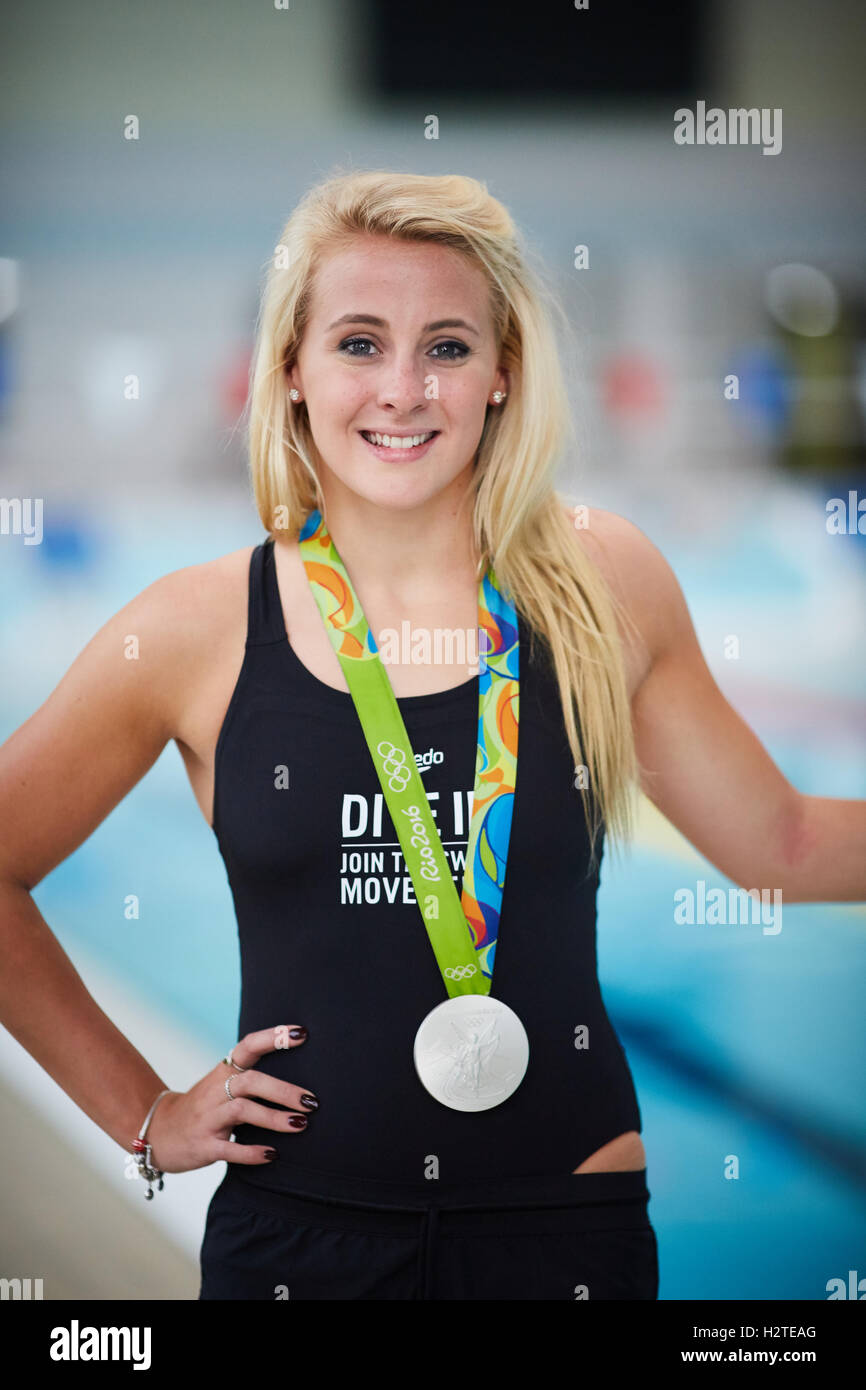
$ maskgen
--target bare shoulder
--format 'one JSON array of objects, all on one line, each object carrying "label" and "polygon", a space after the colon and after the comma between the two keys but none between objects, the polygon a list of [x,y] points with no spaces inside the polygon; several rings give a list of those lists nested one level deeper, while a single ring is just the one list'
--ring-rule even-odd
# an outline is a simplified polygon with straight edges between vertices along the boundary
[{"label": "bare shoulder", "polygon": [[188,731],[188,714],[194,710],[198,691],[207,691],[213,678],[218,683],[226,662],[240,666],[246,637],[248,606],[248,579],[252,545],[209,560],[173,571],[150,584],[122,611],[132,625],[137,622],[153,643],[154,662],[164,688],[164,707],[169,723],[168,736],[183,739]]},{"label": "bare shoulder", "polygon": [[139,613],[157,623],[168,641],[173,637],[193,638],[204,630],[210,637],[226,618],[241,612],[246,617],[248,572],[253,547],[248,546],[211,560],[174,570],[154,581],[137,595],[123,611]]},{"label": "bare shoulder", "polygon": [[247,616],[247,576],[252,546],[219,557],[172,571],[150,583],[113,614],[94,635],[61,680],[51,699],[58,705],[81,701],[87,709],[99,710],[98,693],[111,700],[113,710],[149,727],[152,738],[165,742],[182,735],[186,716],[204,679],[224,660],[223,654],[244,647]]},{"label": "bare shoulder", "polygon": [[146,773],[170,739],[190,737],[193,748],[200,746],[204,757],[243,659],[248,589],[246,580],[250,548],[205,563],[186,567],[154,581],[110,617],[84,647],[45,702],[0,747],[0,874],[31,888],[73,851]]},{"label": "bare shoulder", "polygon": [[[681,589],[672,568],[659,549],[640,527],[620,514],[598,507],[578,508],[575,541],[594,563],[640,635],[646,674],[654,661],[673,639],[674,634],[690,621]],[[575,518],[575,508],[565,506],[567,516]]]},{"label": "bare shoulder", "polygon": [[[633,602],[645,594],[647,583],[656,595],[665,585],[671,572],[663,555],[645,533],[634,523],[617,513],[597,507],[580,508],[574,530],[574,537],[602,572],[604,577],[622,601]],[[574,517],[574,509],[566,507],[567,515]]]}]

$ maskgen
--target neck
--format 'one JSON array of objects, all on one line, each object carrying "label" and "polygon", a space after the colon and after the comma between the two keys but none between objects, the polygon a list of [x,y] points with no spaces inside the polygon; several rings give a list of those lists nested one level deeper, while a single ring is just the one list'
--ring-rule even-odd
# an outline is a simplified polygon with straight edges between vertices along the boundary
[{"label": "neck", "polygon": [[356,588],[371,595],[380,592],[408,601],[475,582],[477,554],[473,538],[471,501],[468,490],[470,473],[421,506],[406,510],[383,508],[337,486],[323,484],[326,526]]}]

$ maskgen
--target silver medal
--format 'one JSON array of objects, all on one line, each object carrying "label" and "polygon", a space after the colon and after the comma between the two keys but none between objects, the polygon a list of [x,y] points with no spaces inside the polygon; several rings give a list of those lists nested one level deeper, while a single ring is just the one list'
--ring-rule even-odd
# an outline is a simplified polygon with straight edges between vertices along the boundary
[{"label": "silver medal", "polygon": [[430,1012],[418,1027],[414,1047],[414,1061],[420,1080],[429,1093],[444,1105],[460,1111],[475,1112],[495,1107],[508,1098],[520,1084],[528,1066],[529,1042],[519,1017],[503,1002],[488,995],[468,994],[449,998]]}]

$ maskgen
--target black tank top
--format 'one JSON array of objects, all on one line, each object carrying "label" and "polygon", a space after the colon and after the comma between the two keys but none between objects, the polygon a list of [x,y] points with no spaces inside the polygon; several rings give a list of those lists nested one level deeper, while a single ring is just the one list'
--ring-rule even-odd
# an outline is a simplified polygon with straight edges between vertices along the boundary
[{"label": "black tank top", "polygon": [[[351,696],[322,683],[300,661],[286,638],[270,538],[251,553],[246,654],[215,750],[214,827],[234,900],[240,941],[241,999],[238,1037],[270,1026],[303,1024],[310,1031],[306,1043],[262,1057],[258,1069],[309,1090],[320,1101],[304,1132],[293,1134],[244,1125],[235,1130],[237,1142],[272,1144],[279,1158],[262,1170],[271,1186],[290,1186],[292,1171],[425,1185],[437,1159],[439,1182],[568,1174],[605,1142],[642,1124],[626,1056],[607,1016],[598,984],[595,935],[598,870],[589,872],[590,846],[547,644],[519,619],[521,654],[519,755],[511,838],[491,992],[518,1012],[531,1042],[527,1073],[515,1093],[499,1106],[473,1115],[445,1107],[426,1092],[413,1067],[413,1042],[420,1020],[447,997]],[[452,689],[398,701],[459,892],[461,887],[476,758],[478,676]]]}]

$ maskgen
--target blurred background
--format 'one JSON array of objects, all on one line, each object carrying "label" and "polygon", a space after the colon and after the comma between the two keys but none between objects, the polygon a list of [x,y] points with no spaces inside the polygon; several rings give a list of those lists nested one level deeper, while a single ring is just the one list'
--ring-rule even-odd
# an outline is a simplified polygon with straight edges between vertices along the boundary
[{"label": "blurred background", "polygon": [[[866,351],[864,10],[856,3],[785,0],[600,4],[505,7],[296,0],[276,5],[45,1],[4,15],[0,249],[0,740],[7,738],[45,699],[98,627],[157,576],[263,540],[247,480],[241,417],[261,278],[287,215],[311,183],[340,167],[473,174],[509,207],[569,319],[562,343],[580,447],[562,462],[561,489],[574,500],[613,509],[643,528],[676,569],[716,681],[801,792],[866,797]],[[783,931],[676,924],[672,896],[681,887],[730,886],[645,800],[635,850],[619,864],[606,857],[599,906],[599,960],[604,995],[634,1070],[642,1111],[664,1299],[826,1299],[827,1280],[866,1270],[863,958],[866,906],[785,905]],[[170,745],[145,779],[33,896],[97,1000],[175,1090],[196,1081],[237,1036],[238,959],[232,903],[215,840],[193,800],[176,747]],[[122,1151],[80,1112],[5,1030],[0,1030],[0,1276],[43,1278],[45,1298],[196,1298],[204,1209],[225,1165],[171,1178],[153,1204],[124,1176]],[[775,111],[776,154],[757,144],[675,144],[675,111],[699,104]],[[141,920],[124,918],[126,894],[140,895]],[[139,376],[140,398],[126,399],[125,378]],[[739,1157],[739,1178],[724,1178],[728,1155]],[[77,1167],[58,1151],[62,1133]]]}]

